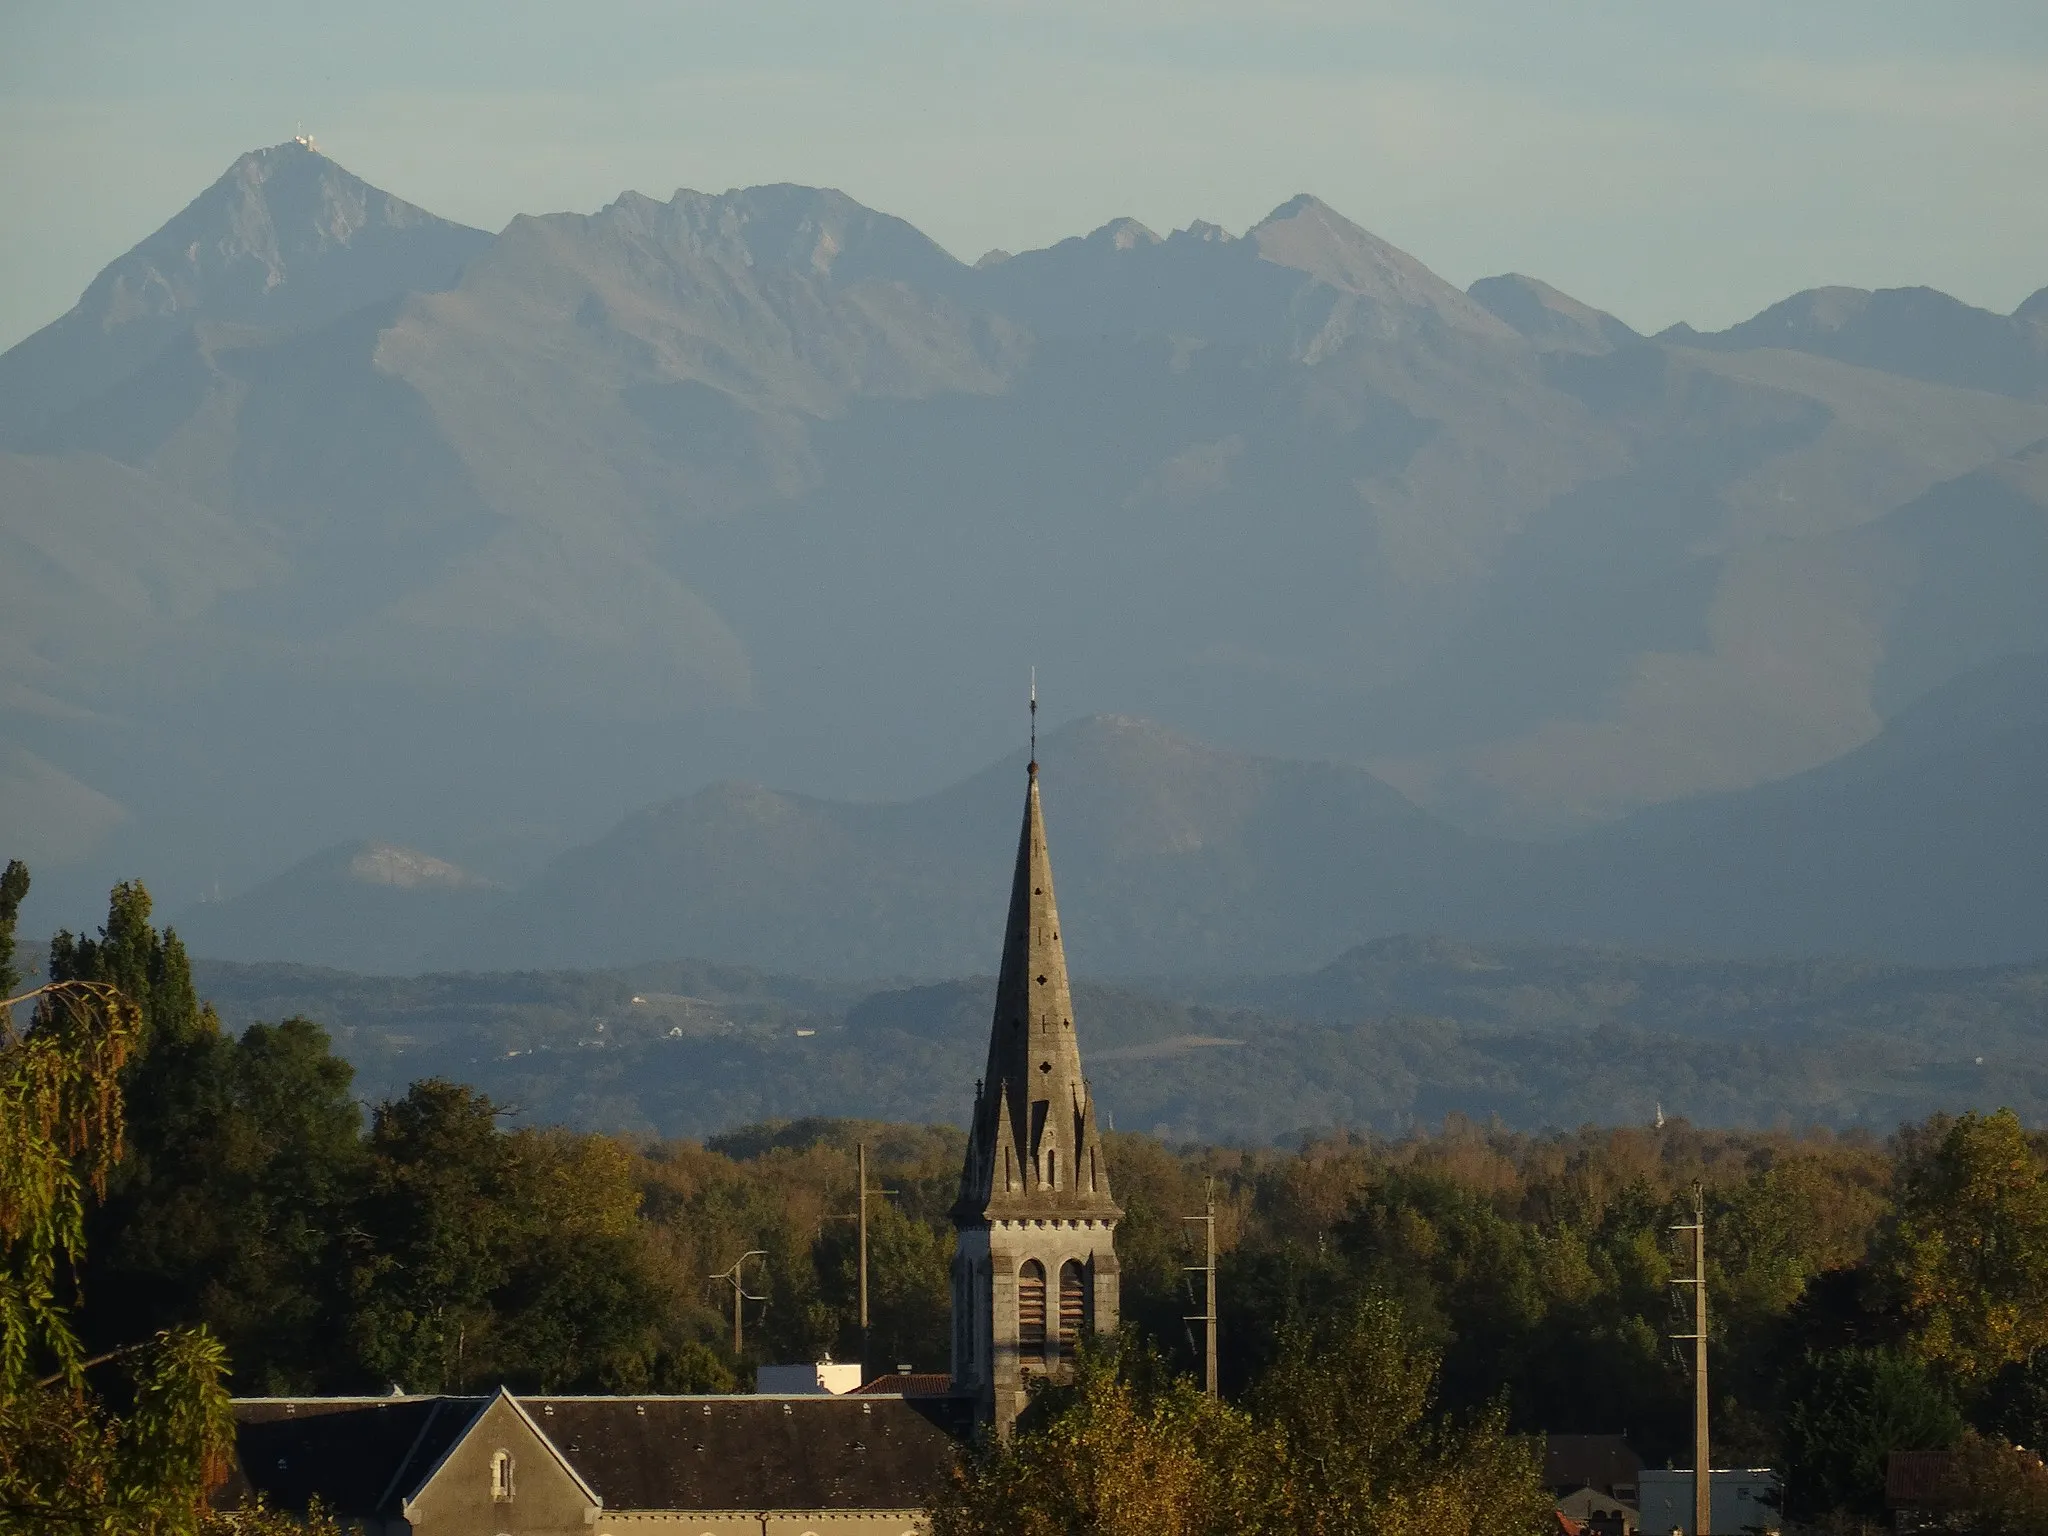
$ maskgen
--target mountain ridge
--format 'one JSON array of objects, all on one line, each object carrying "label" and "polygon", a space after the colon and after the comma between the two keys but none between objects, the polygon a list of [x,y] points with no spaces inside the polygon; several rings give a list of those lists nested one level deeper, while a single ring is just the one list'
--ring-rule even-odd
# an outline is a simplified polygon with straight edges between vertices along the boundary
[{"label": "mountain ridge", "polygon": [[[1989,468],[2048,434],[2048,403],[1774,345],[1727,349],[1622,337],[1587,305],[1521,281],[1524,331],[1311,196],[1292,198],[1237,238],[1199,222],[1159,238],[1131,222],[971,268],[904,223],[829,190],[787,185],[618,199],[596,213],[524,216],[495,237],[393,214],[398,230],[434,234],[397,268],[363,260],[374,189],[326,198],[340,173],[299,145],[269,156],[308,178],[294,224],[277,173],[266,215],[287,258],[224,256],[230,299],[193,298],[135,340],[151,356],[41,429],[1,471],[0,548],[48,578],[0,617],[0,734],[59,817],[31,829],[0,806],[0,836],[36,834],[52,892],[141,873],[169,892],[254,885],[279,858],[384,831],[412,847],[570,850],[679,788],[750,779],[820,798],[891,799],[970,776],[1012,737],[988,680],[1040,664],[1074,715],[1137,714],[1234,751],[1363,767],[1468,830],[1562,836],[1704,791],[1738,790],[1840,756],[1960,670],[2036,642],[2027,613],[1967,596],[2048,579],[2029,532],[2035,504]],[[89,305],[36,345],[106,372]],[[227,211],[218,221],[233,252],[268,246]],[[1927,497],[1913,537],[1887,519]],[[48,371],[17,347],[0,370]]]}]

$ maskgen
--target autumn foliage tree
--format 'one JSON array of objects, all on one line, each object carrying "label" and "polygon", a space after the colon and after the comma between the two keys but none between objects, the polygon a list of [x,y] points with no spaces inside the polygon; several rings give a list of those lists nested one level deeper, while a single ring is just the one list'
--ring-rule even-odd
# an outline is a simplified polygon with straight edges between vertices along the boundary
[{"label": "autumn foliage tree", "polygon": [[[73,977],[0,1001],[0,1531],[88,1530],[170,1536],[198,1529],[206,1517],[206,1494],[224,1473],[233,1429],[222,1381],[226,1361],[218,1344],[201,1330],[162,1331],[96,1361],[84,1358],[71,1322],[66,1286],[82,1258],[87,1210],[121,1156],[125,1124],[122,1073],[146,1025],[135,998],[114,981]],[[127,1368],[129,1404],[117,1415],[88,1386],[88,1369],[116,1358]],[[12,862],[0,880],[0,932],[11,960],[13,922],[28,885],[26,869]],[[29,1010],[27,1027],[15,1028],[15,1009]]]},{"label": "autumn foliage tree", "polygon": [[1040,1386],[1010,1442],[984,1445],[934,1511],[934,1536],[994,1536],[999,1533],[1199,1536],[1203,1533],[1307,1533],[1311,1536],[1533,1536],[1544,1529],[1550,1507],[1533,1442],[1509,1434],[1499,1408],[1463,1419],[1436,1410],[1437,1358],[1417,1345],[1397,1306],[1385,1296],[1368,1296],[1346,1315],[1318,1327],[1286,1330],[1278,1360],[1241,1407],[1209,1398],[1130,1339],[1084,1354],[1072,1384]]}]

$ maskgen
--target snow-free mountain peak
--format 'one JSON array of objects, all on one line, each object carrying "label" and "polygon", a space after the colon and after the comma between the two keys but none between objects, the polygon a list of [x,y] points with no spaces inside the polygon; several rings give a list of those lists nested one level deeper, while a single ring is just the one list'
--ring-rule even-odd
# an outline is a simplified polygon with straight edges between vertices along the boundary
[{"label": "snow-free mountain peak", "polygon": [[491,242],[487,233],[447,221],[367,183],[304,142],[292,141],[246,153],[170,221],[101,271],[71,311],[0,358],[0,438],[22,439],[78,402],[141,370],[173,338],[196,325],[212,323],[286,330],[305,330],[393,294],[449,287],[466,261]]},{"label": "snow-free mountain peak", "polygon": [[1341,292],[1370,300],[1389,311],[1427,311],[1456,329],[1503,338],[1513,333],[1496,317],[1414,257],[1349,220],[1312,195],[1304,193],[1285,201],[1246,233],[1246,239],[1266,262],[1302,271]]}]

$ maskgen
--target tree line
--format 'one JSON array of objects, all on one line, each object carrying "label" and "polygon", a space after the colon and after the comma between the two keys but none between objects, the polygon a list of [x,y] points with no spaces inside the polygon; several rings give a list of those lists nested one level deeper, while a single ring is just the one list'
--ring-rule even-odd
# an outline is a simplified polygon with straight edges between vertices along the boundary
[{"label": "tree line", "polygon": [[[956,1533],[1037,1488],[1059,1528],[1118,1529],[1125,1490],[1174,1510],[1232,1510],[1241,1530],[1341,1509],[1318,1528],[1396,1530],[1488,1507],[1524,1530],[1535,1466],[1519,1434],[1622,1431],[1652,1462],[1685,1459],[1690,1398],[1672,1282],[1687,1271],[1671,1232],[1700,1186],[1708,1209],[1714,1438],[1725,1462],[1783,1468],[1790,1522],[1852,1524],[1881,1519],[1884,1458],[1892,1450],[1957,1449],[2009,1524],[2047,1506],[2006,1448],[2048,1440],[2048,1160],[2041,1137],[2004,1112],[1921,1121],[1890,1137],[1636,1126],[1521,1135],[1454,1119],[1429,1136],[1325,1138],[1294,1149],[1171,1146],[1141,1135],[1108,1136],[1128,1328],[1068,1386],[1049,1390],[1012,1446],[979,1459],[941,1518]],[[704,1142],[619,1139],[522,1124],[468,1086],[435,1078],[366,1106],[320,1027],[302,1018],[226,1031],[196,993],[181,943],[154,925],[146,891],[117,886],[98,933],[52,941],[43,996],[0,1039],[6,1133],[27,1147],[40,1124],[56,1201],[36,1219],[11,1181],[0,1194],[8,1331],[0,1359],[0,1412],[24,1423],[54,1402],[99,1403],[96,1434],[115,1447],[160,1366],[238,1393],[724,1390],[745,1385],[759,1362],[864,1355],[870,1369],[946,1367],[952,1203],[963,1144],[957,1129],[814,1120],[750,1127]],[[1187,1217],[1213,1197],[1218,1214],[1224,1401],[1193,1395]],[[854,1142],[869,1146],[871,1329],[855,1326]],[[746,1250],[765,1250],[765,1303],[746,1303],[744,1350],[731,1349],[731,1293],[708,1279]],[[71,1037],[119,1042],[51,1104],[46,1057]],[[10,956],[25,870],[0,884],[0,960]],[[120,1112],[91,1136],[51,1130],[97,1104]],[[0,1500],[28,1474],[0,1453]],[[182,1444],[207,1444],[203,1413]]]}]

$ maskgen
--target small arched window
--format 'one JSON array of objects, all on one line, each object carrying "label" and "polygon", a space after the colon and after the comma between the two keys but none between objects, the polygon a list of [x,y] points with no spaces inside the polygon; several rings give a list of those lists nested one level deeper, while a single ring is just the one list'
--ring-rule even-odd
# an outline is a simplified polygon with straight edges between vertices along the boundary
[{"label": "small arched window", "polygon": [[1079,1261],[1069,1260],[1061,1266],[1059,1294],[1059,1349],[1063,1359],[1072,1360],[1081,1334],[1093,1328],[1092,1302],[1085,1269]]},{"label": "small arched window", "polygon": [[1026,1356],[1042,1356],[1047,1335],[1046,1271],[1038,1260],[1027,1260],[1019,1271],[1017,1286],[1018,1308],[1018,1334],[1020,1349]]},{"label": "small arched window", "polygon": [[495,1500],[510,1500],[514,1495],[514,1460],[508,1450],[498,1449],[491,1458],[491,1485],[492,1495]]},{"label": "small arched window", "polygon": [[1046,1172],[1046,1181],[1049,1188],[1059,1189],[1058,1162],[1057,1149],[1048,1149],[1045,1156]]}]

